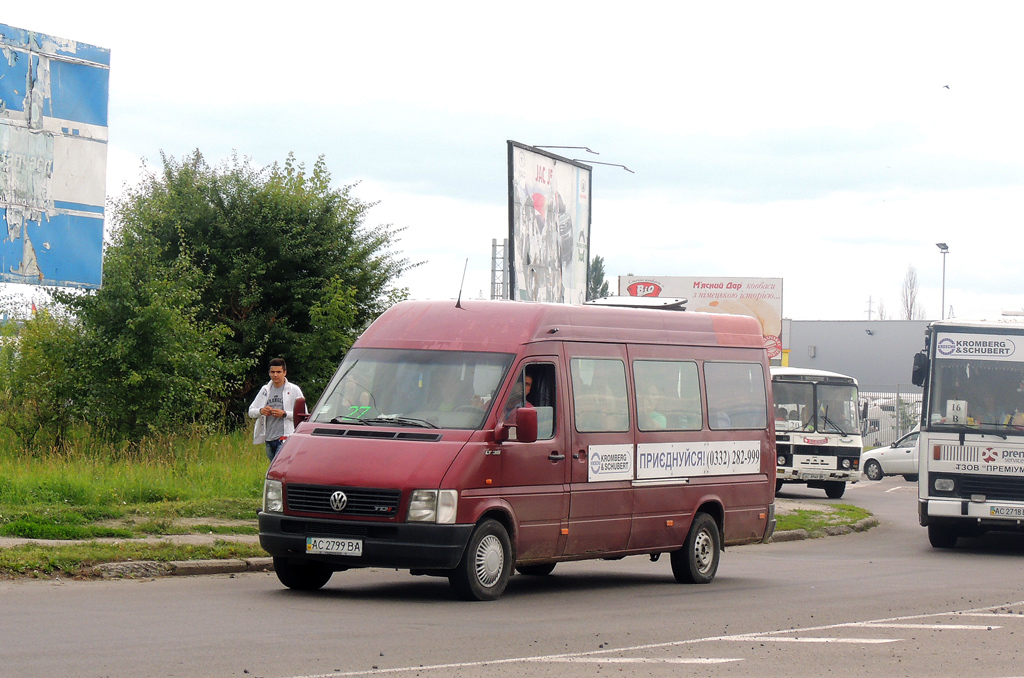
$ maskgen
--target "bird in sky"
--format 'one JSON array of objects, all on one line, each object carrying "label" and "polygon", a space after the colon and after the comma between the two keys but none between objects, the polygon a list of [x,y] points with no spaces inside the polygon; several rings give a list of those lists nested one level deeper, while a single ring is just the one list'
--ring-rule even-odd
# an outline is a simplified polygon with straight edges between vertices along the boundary
[{"label": "bird in sky", "polygon": [[950,89],[950,87],[951,86],[947,85],[942,86],[947,89]]}]

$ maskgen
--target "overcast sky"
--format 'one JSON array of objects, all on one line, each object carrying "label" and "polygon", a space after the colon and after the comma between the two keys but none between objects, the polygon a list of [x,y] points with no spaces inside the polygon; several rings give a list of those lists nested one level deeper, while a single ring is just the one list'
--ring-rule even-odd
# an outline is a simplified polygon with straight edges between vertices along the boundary
[{"label": "overcast sky", "polygon": [[940,316],[943,261],[936,242],[947,242],[945,299],[957,318],[987,317],[1024,306],[1024,151],[1022,3],[636,3],[598,7],[598,3],[556,2],[179,2],[146,8],[121,2],[6,3],[0,23],[111,49],[107,200],[165,153],[179,157],[197,148],[213,163],[236,151],[259,165],[284,160],[290,151],[309,166],[322,154],[338,186],[358,182],[357,196],[377,203],[367,221],[404,228],[399,247],[411,260],[424,262],[401,280],[414,298],[455,298],[467,258],[466,297],[489,293],[491,240],[508,236],[506,139],[532,145],[587,146],[601,155],[559,150],[570,158],[624,164],[636,173],[595,164],[590,255],[603,255],[613,290],[618,275],[783,277],[786,318],[867,320],[869,308],[900,318],[900,293],[909,265],[917,269],[920,303],[928,319]]}]

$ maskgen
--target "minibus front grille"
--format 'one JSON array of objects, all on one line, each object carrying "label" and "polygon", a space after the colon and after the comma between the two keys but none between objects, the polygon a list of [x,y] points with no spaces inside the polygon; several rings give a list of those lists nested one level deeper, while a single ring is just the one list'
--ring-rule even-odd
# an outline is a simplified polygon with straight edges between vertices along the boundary
[{"label": "minibus front grille", "polygon": [[406,431],[390,431],[367,429],[343,429],[315,428],[311,434],[315,436],[346,437],[412,441],[435,442],[442,440],[442,435],[438,433],[421,433]]},{"label": "minibus front grille", "polygon": [[[296,512],[313,513],[347,516],[372,516],[386,518],[397,516],[401,494],[400,490],[294,484],[288,484],[285,488],[285,499],[288,510]],[[337,492],[344,493],[345,506],[340,511],[333,508],[331,498]]]}]

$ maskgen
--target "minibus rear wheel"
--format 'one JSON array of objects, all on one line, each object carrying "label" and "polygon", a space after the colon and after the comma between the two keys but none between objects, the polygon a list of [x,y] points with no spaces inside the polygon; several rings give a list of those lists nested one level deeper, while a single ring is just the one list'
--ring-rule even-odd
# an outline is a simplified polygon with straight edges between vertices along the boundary
[{"label": "minibus rear wheel", "polygon": [[536,576],[545,576],[550,574],[555,567],[555,563],[543,563],[545,564],[525,565],[518,565],[516,569],[521,575]]},{"label": "minibus rear wheel", "polygon": [[673,574],[677,582],[703,584],[709,583],[714,579],[719,563],[721,552],[721,542],[718,526],[713,517],[706,513],[701,512],[695,516],[683,547],[671,553],[670,561]]},{"label": "minibus rear wheel", "polygon": [[280,582],[285,586],[293,590],[312,591],[320,589],[329,581],[333,574],[332,570],[318,563],[295,561],[280,557],[273,557],[273,563],[275,572]]},{"label": "minibus rear wheel", "polygon": [[502,594],[510,579],[512,571],[512,552],[511,541],[507,531],[501,523],[492,519],[486,519],[477,526],[470,539],[465,552],[459,564],[449,575],[449,582],[458,596],[466,600],[495,600]]}]

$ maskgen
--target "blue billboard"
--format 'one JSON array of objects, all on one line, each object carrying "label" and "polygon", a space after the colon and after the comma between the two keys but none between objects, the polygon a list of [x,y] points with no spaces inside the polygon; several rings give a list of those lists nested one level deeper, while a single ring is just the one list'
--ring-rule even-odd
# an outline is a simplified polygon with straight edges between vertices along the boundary
[{"label": "blue billboard", "polygon": [[108,132],[109,50],[0,24],[0,236],[0,282],[88,288],[99,288],[102,277],[102,253]]}]

